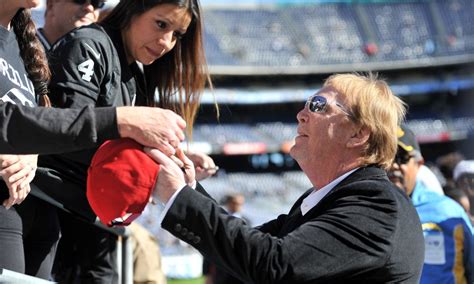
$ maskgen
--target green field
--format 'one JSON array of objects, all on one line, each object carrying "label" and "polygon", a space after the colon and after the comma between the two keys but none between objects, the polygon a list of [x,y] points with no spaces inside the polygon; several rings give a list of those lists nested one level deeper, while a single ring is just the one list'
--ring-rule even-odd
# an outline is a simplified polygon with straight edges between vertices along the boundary
[{"label": "green field", "polygon": [[168,279],[168,284],[204,284],[204,278],[200,277],[202,278],[190,279]]}]

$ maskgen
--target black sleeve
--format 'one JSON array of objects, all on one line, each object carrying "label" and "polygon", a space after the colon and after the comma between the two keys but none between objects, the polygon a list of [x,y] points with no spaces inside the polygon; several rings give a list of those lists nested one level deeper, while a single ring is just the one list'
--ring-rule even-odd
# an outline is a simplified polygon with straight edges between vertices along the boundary
[{"label": "black sleeve", "polygon": [[[178,238],[195,247],[207,259],[244,281],[263,284],[270,283],[331,283],[330,279],[371,268],[379,268],[384,266],[393,240],[396,218],[389,217],[395,204],[386,204],[384,200],[378,196],[373,197],[353,195],[351,190],[342,191],[340,198],[321,216],[311,216],[286,235],[277,236],[246,226],[243,220],[222,213],[217,204],[207,197],[186,186],[177,196],[162,222],[162,227]],[[366,200],[371,199],[370,205]]]},{"label": "black sleeve", "polygon": [[[107,54],[110,54],[109,48],[100,41],[79,35],[73,37],[69,35],[52,48],[49,54],[49,62],[52,75],[51,81],[49,86],[51,99],[54,105],[63,108],[81,108],[87,105],[98,105],[99,96],[103,96],[107,95],[101,86],[111,80],[107,79],[108,73]],[[77,33],[89,30],[94,33],[96,30],[87,29],[76,31]],[[118,94],[108,94],[113,96]]]},{"label": "black sleeve", "polygon": [[[53,75],[49,86],[51,94],[50,96],[52,101],[55,106],[63,108],[82,108],[88,106],[96,107],[109,105],[103,103],[100,99],[109,96],[121,96],[115,92],[107,92],[105,86],[112,83],[107,70],[112,64],[107,62],[108,54],[111,54],[109,45],[107,41],[101,40],[107,35],[94,29],[85,28],[76,31],[66,37],[56,45],[52,49],[49,56],[51,69]],[[85,173],[97,148],[84,150],[65,153],[58,157],[59,159],[72,161],[78,163],[83,170],[79,172]]]},{"label": "black sleeve", "polygon": [[94,147],[99,145],[106,140],[119,138],[115,108],[101,108],[85,107],[81,109],[62,109],[35,107],[24,107],[8,103],[2,103],[0,106],[0,127],[1,131],[0,140],[0,153],[23,154],[47,154],[69,152]]}]

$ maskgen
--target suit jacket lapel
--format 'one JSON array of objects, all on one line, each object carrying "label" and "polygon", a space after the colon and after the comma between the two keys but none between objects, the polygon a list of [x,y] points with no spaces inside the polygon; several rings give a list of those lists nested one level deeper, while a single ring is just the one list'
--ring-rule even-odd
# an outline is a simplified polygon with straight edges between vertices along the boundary
[{"label": "suit jacket lapel", "polygon": [[320,201],[320,202],[304,215],[305,216],[301,215],[300,206],[303,199],[311,193],[312,189],[306,192],[295,204],[292,209],[292,211],[297,204],[298,213],[299,211],[300,217],[297,222],[300,224],[306,222],[322,211],[331,203],[331,200],[335,193],[342,189],[343,191],[345,186],[354,182],[355,181],[370,179],[388,179],[384,170],[378,167],[374,166],[366,166],[368,167],[363,167],[357,170],[342,181],[338,184],[324,197]]},{"label": "suit jacket lapel", "polygon": [[292,231],[303,223],[303,218],[300,207],[301,204],[303,199],[307,197],[313,190],[313,188],[310,188],[296,201],[290,210],[286,219],[285,222],[280,229],[278,236],[281,237]]}]

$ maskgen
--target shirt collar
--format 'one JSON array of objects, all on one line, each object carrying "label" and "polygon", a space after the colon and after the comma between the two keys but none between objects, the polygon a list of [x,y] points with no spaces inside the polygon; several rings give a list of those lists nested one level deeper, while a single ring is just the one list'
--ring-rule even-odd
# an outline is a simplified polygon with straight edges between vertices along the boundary
[{"label": "shirt collar", "polygon": [[359,168],[355,168],[355,169],[349,171],[340,176],[325,186],[318,190],[314,189],[307,197],[303,199],[302,203],[300,206],[301,212],[303,216],[318,204],[333,188],[348,176],[358,169]]},{"label": "shirt collar", "polygon": [[51,45],[44,34],[44,30],[41,28],[40,27],[37,31],[37,36],[40,41],[44,47],[45,51],[47,51],[51,49]]}]

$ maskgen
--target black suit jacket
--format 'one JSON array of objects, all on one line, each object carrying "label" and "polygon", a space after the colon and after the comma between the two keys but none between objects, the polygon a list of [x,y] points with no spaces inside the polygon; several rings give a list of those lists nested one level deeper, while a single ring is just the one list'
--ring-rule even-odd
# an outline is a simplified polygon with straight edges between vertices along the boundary
[{"label": "black suit jacket", "polygon": [[391,183],[382,169],[375,167],[365,167],[359,169],[346,178],[333,189],[312,209],[305,216],[301,216],[300,204],[310,191],[301,196],[288,213],[256,228],[247,227],[240,219],[227,215],[202,189],[196,190],[186,187],[180,192],[162,222],[162,226],[174,235],[195,247],[208,259],[246,282],[259,284],[270,283],[418,283],[424,259],[424,240],[420,222],[417,214],[408,197]]}]

